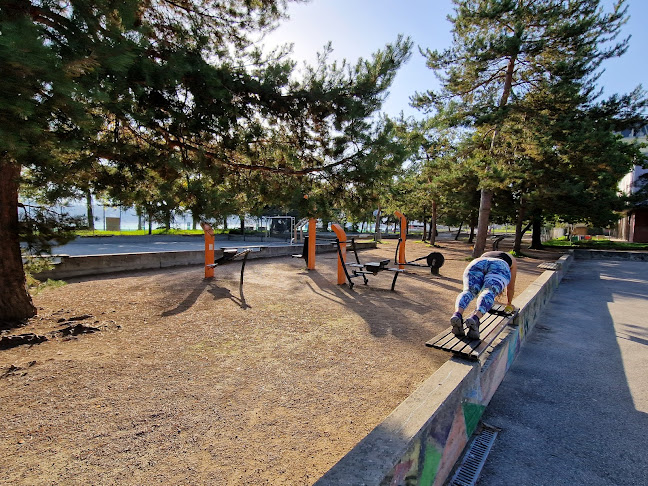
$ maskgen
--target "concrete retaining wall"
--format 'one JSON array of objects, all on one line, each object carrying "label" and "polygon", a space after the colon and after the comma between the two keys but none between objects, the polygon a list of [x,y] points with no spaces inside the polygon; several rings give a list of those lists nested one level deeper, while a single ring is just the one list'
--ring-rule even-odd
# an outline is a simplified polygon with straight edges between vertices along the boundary
[{"label": "concrete retaining wall", "polygon": [[[177,266],[196,265],[204,265],[204,251],[200,250],[193,251],[176,251],[152,253],[145,252],[139,253],[112,254],[85,256],[74,256],[62,255],[54,257],[55,264],[53,269],[34,275],[38,280],[61,279],[147,269],[157,269]],[[303,245],[266,246],[260,245],[262,251],[249,253],[248,259],[280,257],[295,254],[301,254]],[[316,244],[316,253],[332,252],[337,250],[335,244],[328,242]],[[371,241],[355,242],[358,249],[376,248],[376,243]],[[223,253],[222,249],[215,249],[215,257],[219,258]],[[243,242],[239,242],[239,248],[253,246]],[[233,241],[232,244],[224,247],[236,247]]]},{"label": "concrete retaining wall", "polygon": [[509,327],[498,337],[490,354],[481,361],[473,363],[453,358],[444,364],[378,426],[321,478],[316,482],[316,486],[370,486],[443,485],[476,428],[485,409],[519,351],[522,343],[533,327],[539,314],[564,276],[573,258],[571,254],[559,258],[556,271],[546,271],[520,295],[513,302],[520,310],[515,327]]}]

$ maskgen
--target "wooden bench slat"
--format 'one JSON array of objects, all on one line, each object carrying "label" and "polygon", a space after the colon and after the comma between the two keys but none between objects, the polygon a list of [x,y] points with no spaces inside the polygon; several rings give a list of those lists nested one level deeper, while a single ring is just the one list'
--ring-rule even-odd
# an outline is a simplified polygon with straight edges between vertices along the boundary
[{"label": "wooden bench slat", "polygon": [[509,324],[514,320],[516,313],[508,314],[504,312],[505,305],[496,304],[486,316],[483,316],[480,325],[480,339],[459,338],[452,333],[452,326],[446,329],[427,342],[426,346],[451,352],[460,357],[472,360],[477,360],[487,350],[497,337],[505,328]]}]

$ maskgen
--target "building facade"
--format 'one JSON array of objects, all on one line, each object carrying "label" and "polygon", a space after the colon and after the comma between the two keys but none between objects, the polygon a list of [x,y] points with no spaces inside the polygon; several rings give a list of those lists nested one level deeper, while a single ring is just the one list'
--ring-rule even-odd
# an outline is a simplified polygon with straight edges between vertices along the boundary
[{"label": "building facade", "polygon": [[[628,210],[623,218],[619,221],[617,230],[619,238],[631,242],[644,243],[648,243],[648,201],[636,205]],[[642,188],[648,180],[648,169],[635,165],[631,171],[620,181],[619,188],[622,193],[629,195],[634,194]],[[645,126],[637,130],[627,130],[622,133],[624,141],[628,143],[648,143],[648,127]],[[648,154],[648,147],[640,148],[643,154]]]}]

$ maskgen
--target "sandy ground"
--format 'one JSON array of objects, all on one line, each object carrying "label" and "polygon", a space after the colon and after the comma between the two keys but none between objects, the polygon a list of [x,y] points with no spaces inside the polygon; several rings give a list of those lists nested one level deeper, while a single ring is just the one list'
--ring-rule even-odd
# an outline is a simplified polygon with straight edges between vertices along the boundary
[{"label": "sandy ground", "polygon": [[[243,296],[239,291],[240,262],[216,268],[216,278],[205,281],[201,266],[122,274],[74,281],[34,297],[40,314],[24,327],[3,332],[4,336],[29,332],[51,337],[39,345],[22,345],[0,351],[0,432],[0,484],[23,485],[190,485],[311,485],[392,411],[450,356],[423,344],[446,327],[471,249],[464,243],[444,240],[438,249],[446,259],[439,276],[432,276],[428,269],[410,268],[398,278],[395,292],[390,292],[391,272],[371,276],[367,287],[359,281],[353,289],[336,285],[336,254],[317,255],[317,270],[308,272],[302,259],[283,258],[247,261]],[[557,258],[557,254],[536,252],[533,258],[519,259],[518,294],[542,272],[537,264]],[[377,249],[360,252],[362,262],[394,257],[395,241],[387,241]],[[433,251],[421,242],[407,242],[408,261]]]}]

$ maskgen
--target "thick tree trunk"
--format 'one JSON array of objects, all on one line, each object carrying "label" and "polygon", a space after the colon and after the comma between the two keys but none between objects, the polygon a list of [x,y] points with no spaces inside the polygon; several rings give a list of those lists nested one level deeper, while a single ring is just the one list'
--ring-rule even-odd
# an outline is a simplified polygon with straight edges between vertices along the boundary
[{"label": "thick tree trunk", "polygon": [[21,255],[18,216],[18,191],[20,172],[20,165],[0,158],[0,320],[8,323],[21,321],[36,315],[36,311],[26,287],[26,280]]},{"label": "thick tree trunk", "polygon": [[541,236],[542,226],[542,216],[540,211],[536,212],[538,213],[534,213],[532,221],[532,242],[530,248],[537,250],[542,250],[543,248]]},{"label": "thick tree trunk", "polygon": [[244,215],[240,215],[239,217],[240,221],[240,230],[242,235],[245,235],[245,217]]},{"label": "thick tree trunk", "polygon": [[92,203],[92,195],[90,189],[88,188],[85,193],[86,199],[87,218],[88,222],[88,229],[92,231],[95,229],[94,224],[94,217]]},{"label": "thick tree trunk", "polygon": [[[481,193],[477,234],[477,240],[474,246],[473,253],[474,258],[481,256],[485,249],[492,203],[493,192],[482,188]],[[513,78],[515,71],[515,67],[517,59],[517,55],[513,55],[509,59],[507,67],[502,95],[499,104],[499,108],[506,106],[512,90]],[[493,133],[491,144],[491,152],[492,154],[499,131],[499,126]]]},{"label": "thick tree trunk", "polygon": [[490,215],[493,192],[482,188],[481,192],[479,214],[477,229],[477,236],[473,251],[472,258],[478,258],[483,253],[485,249]]}]

